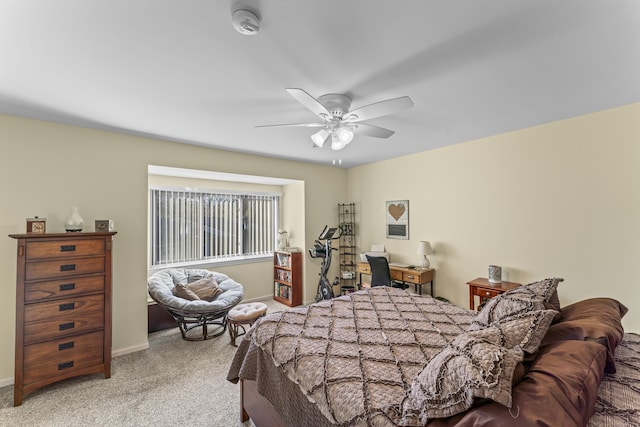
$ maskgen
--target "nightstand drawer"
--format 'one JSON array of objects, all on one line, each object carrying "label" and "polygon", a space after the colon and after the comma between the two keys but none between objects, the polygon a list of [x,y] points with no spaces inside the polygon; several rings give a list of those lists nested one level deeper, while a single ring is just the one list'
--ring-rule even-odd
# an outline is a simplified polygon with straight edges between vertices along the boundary
[{"label": "nightstand drawer", "polygon": [[493,298],[512,289],[522,286],[519,283],[503,281],[498,283],[489,282],[487,278],[477,278],[466,283],[469,285],[470,301],[470,309],[474,311],[476,307],[475,302],[475,296],[479,297],[481,305],[485,300]]},{"label": "nightstand drawer", "polygon": [[31,343],[42,340],[68,336],[95,329],[100,329],[104,327],[104,294],[66,299],[49,302],[31,304],[25,305],[25,323],[24,327],[25,343]]},{"label": "nightstand drawer", "polygon": [[104,291],[105,285],[105,279],[104,275],[95,275],[97,276],[80,277],[76,277],[64,279],[59,279],[51,281],[35,282],[25,284],[25,302],[31,302],[51,298],[73,296],[79,294]]},{"label": "nightstand drawer", "polygon": [[96,273],[103,273],[105,264],[103,255],[98,257],[94,257],[71,259],[54,260],[48,261],[30,262],[26,263],[25,280],[29,281],[34,280],[63,277],[74,275],[78,275]]},{"label": "nightstand drawer", "polygon": [[39,344],[34,344],[25,346],[24,360],[25,370],[24,383],[27,384],[59,375],[66,375],[75,371],[103,363],[103,343],[104,335],[102,331]]},{"label": "nightstand drawer", "polygon": [[479,288],[477,288],[475,292],[475,295],[479,296],[482,298],[492,298],[496,296],[501,294],[502,292]]},{"label": "nightstand drawer", "polygon": [[28,242],[26,246],[26,260],[42,259],[62,257],[68,258],[69,257],[80,256],[103,255],[105,252],[105,239],[80,239],[76,240],[62,240],[34,242]]}]

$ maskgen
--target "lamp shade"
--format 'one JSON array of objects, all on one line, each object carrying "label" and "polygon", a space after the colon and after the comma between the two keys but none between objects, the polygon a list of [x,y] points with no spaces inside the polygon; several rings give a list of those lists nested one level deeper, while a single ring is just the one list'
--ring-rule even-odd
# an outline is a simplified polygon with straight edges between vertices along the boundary
[{"label": "lamp shade", "polygon": [[342,142],[338,136],[334,134],[332,136],[332,144],[331,146],[332,150],[339,150],[343,149],[346,145],[346,143]]},{"label": "lamp shade", "polygon": [[314,144],[319,147],[322,147],[323,145],[330,133],[327,129],[323,128],[316,133],[310,136]]},{"label": "lamp shade", "polygon": [[354,136],[353,130],[352,132],[351,129],[345,127],[341,127],[336,130],[336,134],[340,140],[345,145],[351,142]]},{"label": "lamp shade", "polygon": [[420,241],[418,245],[417,251],[416,254],[419,255],[432,255],[435,253],[434,252],[429,241]]}]

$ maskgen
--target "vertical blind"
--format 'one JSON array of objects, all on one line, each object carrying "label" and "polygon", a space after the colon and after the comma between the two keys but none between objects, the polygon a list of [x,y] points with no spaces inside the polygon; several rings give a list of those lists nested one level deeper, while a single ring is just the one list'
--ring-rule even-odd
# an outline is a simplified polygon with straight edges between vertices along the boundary
[{"label": "vertical blind", "polygon": [[229,259],[254,255],[264,255],[271,254],[275,248],[277,239],[277,218],[279,195],[234,194],[196,191],[184,191],[152,189],[150,194],[151,252],[151,266],[161,266],[212,260]]}]

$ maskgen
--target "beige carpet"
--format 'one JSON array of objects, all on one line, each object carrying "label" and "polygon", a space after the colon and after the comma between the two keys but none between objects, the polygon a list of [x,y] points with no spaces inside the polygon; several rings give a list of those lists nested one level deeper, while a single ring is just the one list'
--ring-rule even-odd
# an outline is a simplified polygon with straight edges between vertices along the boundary
[{"label": "beige carpet", "polygon": [[[239,386],[225,381],[227,371],[235,350],[230,344],[228,333],[219,337],[202,342],[189,342],[182,340],[178,328],[151,333],[147,350],[114,358],[112,362],[112,377],[106,380],[100,375],[92,375],[66,380],[41,389],[26,397],[22,406],[13,407],[13,386],[0,388],[0,426],[163,426],[252,426],[252,422],[240,423]],[[274,301],[265,301],[269,307],[269,312],[280,311],[286,307]]]}]

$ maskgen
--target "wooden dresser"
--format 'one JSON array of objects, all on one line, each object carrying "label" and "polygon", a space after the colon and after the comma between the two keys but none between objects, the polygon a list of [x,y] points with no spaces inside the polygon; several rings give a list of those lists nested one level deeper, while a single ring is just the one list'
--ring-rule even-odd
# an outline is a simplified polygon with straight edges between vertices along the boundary
[{"label": "wooden dresser", "polygon": [[112,236],[117,232],[22,234],[9,235],[17,241],[17,266],[14,406],[21,405],[24,397],[30,393],[46,385],[71,377],[88,374],[103,373],[105,378],[110,378],[112,333],[111,296],[111,282]]}]

